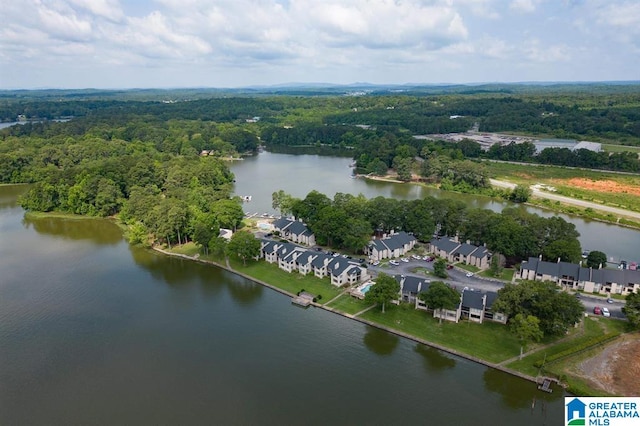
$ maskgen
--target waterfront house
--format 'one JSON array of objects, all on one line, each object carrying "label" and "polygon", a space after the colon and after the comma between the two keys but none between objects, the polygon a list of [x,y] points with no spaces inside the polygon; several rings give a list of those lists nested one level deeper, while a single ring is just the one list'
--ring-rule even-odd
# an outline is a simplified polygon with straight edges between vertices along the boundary
[{"label": "waterfront house", "polygon": [[349,285],[355,284],[355,283],[369,279],[369,276],[366,269],[356,262],[350,262],[343,258],[336,258],[328,267],[329,274],[331,279],[331,283],[336,286]]},{"label": "waterfront house", "polygon": [[565,262],[552,262],[544,261],[539,258],[531,257],[526,261],[522,262],[518,276],[521,279],[541,281],[551,281],[562,287],[574,290],[580,290],[590,293],[598,293],[603,295],[614,294],[625,296],[631,293],[636,293],[640,291],[640,270],[619,269],[589,268],[576,264]]},{"label": "waterfront house", "polygon": [[328,265],[336,259],[332,256],[328,255],[324,253],[318,253],[318,255],[312,260],[311,265],[313,269],[314,275],[319,278],[324,278],[322,277],[328,276]]},{"label": "waterfront house", "polygon": [[282,269],[288,272],[291,272],[296,269],[296,261],[298,257],[307,251],[303,248],[290,243],[283,243],[276,251],[278,259],[278,266]]},{"label": "waterfront house", "polygon": [[311,251],[306,249],[305,251],[301,253],[297,256],[296,261],[296,268],[300,274],[306,275],[313,272],[312,261],[319,255],[318,252]]},{"label": "waterfront house", "polygon": [[478,291],[469,290],[465,290],[462,292],[461,311],[462,316],[466,317],[469,321],[481,323],[483,322],[486,303],[486,295]]},{"label": "waterfront house", "polygon": [[398,258],[404,256],[414,247],[417,240],[414,236],[402,231],[400,232],[391,234],[382,238],[372,240],[366,248],[365,246],[365,253],[368,254],[372,261],[378,261],[387,258]]},{"label": "waterfront house", "polygon": [[269,263],[275,263],[278,261],[277,250],[280,246],[282,244],[275,241],[262,239],[261,242],[261,248],[260,257],[265,259]]},{"label": "waterfront house", "polygon": [[280,218],[273,223],[274,231],[278,233],[283,238],[292,242],[309,246],[313,246],[316,245],[315,237],[305,224],[299,221],[288,218]]},{"label": "waterfront house", "polygon": [[418,295],[427,289],[430,283],[429,281],[419,277],[413,276],[395,275],[394,277],[400,285],[400,301],[407,303],[411,303],[417,306],[418,300]]}]

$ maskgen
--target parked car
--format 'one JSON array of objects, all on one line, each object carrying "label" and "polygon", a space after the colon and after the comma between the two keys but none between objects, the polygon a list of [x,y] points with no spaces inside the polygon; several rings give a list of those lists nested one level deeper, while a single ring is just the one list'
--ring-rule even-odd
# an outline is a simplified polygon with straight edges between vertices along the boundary
[{"label": "parked car", "polygon": [[407,263],[409,262],[409,259],[405,258],[401,258],[401,261]]},{"label": "parked car", "polygon": [[400,263],[394,260],[390,260],[392,261],[389,261],[389,264],[396,266],[400,265],[398,264]]},{"label": "parked car", "polygon": [[613,299],[609,298],[607,299],[607,303],[612,304],[613,303]]},{"label": "parked car", "polygon": [[380,263],[379,261],[375,261],[371,264],[374,266],[378,266]]},{"label": "parked car", "polygon": [[447,264],[446,269],[449,270],[453,269],[453,265],[448,265]]},{"label": "parked car", "polygon": [[604,307],[602,309],[602,315],[605,317],[610,317],[610,310],[609,312],[608,308]]},{"label": "parked car", "polygon": [[594,314],[598,315],[602,314],[602,311],[600,307],[596,306],[593,310]]},{"label": "parked car", "polygon": [[468,272],[467,274],[466,272],[466,277],[472,277],[474,274],[472,272]]}]

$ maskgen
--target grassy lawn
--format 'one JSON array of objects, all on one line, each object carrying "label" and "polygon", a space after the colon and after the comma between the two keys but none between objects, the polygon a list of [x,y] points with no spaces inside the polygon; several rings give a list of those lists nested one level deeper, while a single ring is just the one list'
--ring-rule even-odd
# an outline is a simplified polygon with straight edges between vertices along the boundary
[{"label": "grassy lawn", "polygon": [[[535,376],[538,372],[538,368],[533,365],[538,361],[544,361],[545,358],[568,349],[577,345],[594,337],[603,335],[608,332],[612,332],[616,331],[621,332],[625,325],[625,321],[611,320],[611,319],[586,317],[584,321],[582,330],[577,330],[573,337],[565,340],[547,348],[536,352],[523,358],[522,360],[514,361],[506,366],[527,374]],[[554,372],[562,362],[557,362],[546,367],[548,371]]]},{"label": "grassy lawn", "polygon": [[317,301],[320,303],[325,303],[340,293],[343,289],[336,287],[330,283],[329,278],[320,279],[314,276],[308,276],[299,274],[298,272],[288,273],[280,269],[274,264],[270,264],[264,261],[250,262],[244,267],[241,261],[231,260],[229,264],[236,270],[252,277],[270,284],[291,293],[296,294],[300,291],[304,290],[317,296],[321,295],[323,297]]},{"label": "grassy lawn", "polygon": [[440,344],[461,352],[496,363],[516,356],[519,352],[519,345],[515,337],[509,333],[508,329],[504,325],[488,322],[481,324],[472,323],[464,321],[457,324],[445,321],[439,324],[437,319],[433,318],[431,313],[415,309],[411,305],[387,306],[384,314],[377,308],[365,312],[360,317],[434,343]]},{"label": "grassy lawn", "polygon": [[461,269],[466,270],[470,272],[476,273],[477,272],[481,269],[473,265],[470,265],[462,263],[459,263],[455,264],[455,266]]},{"label": "grassy lawn", "polygon": [[360,300],[347,294],[341,296],[332,303],[327,305],[335,309],[352,315],[357,313],[367,308],[372,305],[367,303],[363,300]]},{"label": "grassy lawn", "polygon": [[200,251],[199,247],[193,242],[191,242],[178,246],[174,246],[170,249],[167,248],[166,251],[174,253],[182,254],[190,256],[193,256],[199,253]]},{"label": "grassy lawn", "polygon": [[30,219],[39,219],[56,218],[78,220],[104,220],[108,218],[94,216],[78,215],[69,213],[61,212],[38,212],[30,211],[25,213],[25,218]]},{"label": "grassy lawn", "polygon": [[494,276],[490,270],[485,270],[479,273],[479,275],[485,277],[493,279],[496,279],[504,281],[511,281],[513,277],[514,271],[514,269],[509,268],[505,268],[498,277]]},{"label": "grassy lawn", "polygon": [[602,149],[607,152],[633,152],[640,153],[640,147],[636,146],[615,145],[613,144],[602,144]]}]

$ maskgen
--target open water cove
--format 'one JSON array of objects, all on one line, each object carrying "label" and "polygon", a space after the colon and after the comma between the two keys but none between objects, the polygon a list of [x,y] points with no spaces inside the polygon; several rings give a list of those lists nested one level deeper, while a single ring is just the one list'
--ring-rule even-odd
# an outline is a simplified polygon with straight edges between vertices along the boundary
[{"label": "open water cove", "polygon": [[[427,196],[452,198],[462,201],[469,207],[485,208],[498,212],[507,207],[518,207],[545,217],[555,216],[553,212],[538,208],[519,205],[486,197],[449,192],[414,184],[393,183],[351,178],[351,158],[313,155],[298,155],[264,152],[256,156],[233,163],[231,167],[236,177],[236,195],[252,195],[252,201],[244,205],[245,212],[278,214],[271,208],[271,194],[280,189],[294,196],[304,198],[308,192],[314,189],[331,197],[337,192],[348,193],[355,195],[362,194],[368,198],[380,196],[406,200],[423,198]],[[599,250],[616,260],[640,261],[640,231],[572,216],[559,214],[559,216],[574,224],[581,235],[579,239],[584,250]]]},{"label": "open water cove", "polygon": [[0,424],[502,424],[558,424],[563,415],[562,393],[546,394],[536,390],[534,384],[462,359],[456,358],[320,309],[301,309],[292,305],[287,297],[217,268],[172,258],[130,246],[121,238],[120,230],[109,221],[51,219],[28,221],[14,201],[21,189],[0,186]]}]

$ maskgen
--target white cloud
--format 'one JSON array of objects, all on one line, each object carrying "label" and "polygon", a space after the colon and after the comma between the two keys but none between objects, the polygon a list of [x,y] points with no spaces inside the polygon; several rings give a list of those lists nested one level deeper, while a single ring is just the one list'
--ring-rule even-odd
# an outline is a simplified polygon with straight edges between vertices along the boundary
[{"label": "white cloud", "polygon": [[120,21],[124,16],[124,14],[118,0],[68,0],[71,4],[76,6],[81,9],[83,9],[98,17],[105,18],[112,21]]},{"label": "white cloud", "polygon": [[565,62],[571,60],[570,48],[563,44],[553,44],[543,43],[536,39],[532,39],[523,46],[523,51],[528,59],[534,62],[546,62],[550,63],[555,62]]},{"label": "white cloud", "polygon": [[536,0],[514,0],[509,5],[510,9],[520,13],[533,13],[536,9]]}]

